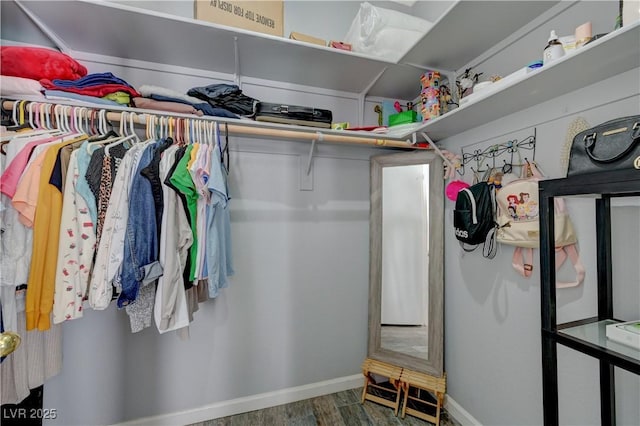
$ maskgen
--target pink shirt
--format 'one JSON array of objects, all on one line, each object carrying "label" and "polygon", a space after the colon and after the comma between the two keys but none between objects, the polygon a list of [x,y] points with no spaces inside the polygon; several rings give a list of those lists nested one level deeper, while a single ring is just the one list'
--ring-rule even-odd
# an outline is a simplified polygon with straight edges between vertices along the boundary
[{"label": "pink shirt", "polygon": [[19,152],[6,168],[0,179],[0,192],[4,193],[10,198],[14,197],[20,178],[25,170],[33,149],[37,146],[46,143],[59,139],[61,137],[46,137],[45,138],[28,142]]},{"label": "pink shirt", "polygon": [[19,182],[12,200],[13,207],[18,211],[19,215],[18,220],[27,227],[32,228],[34,219],[40,186],[40,178],[43,161],[49,148],[57,142],[50,143],[37,147],[33,154],[33,156]]}]

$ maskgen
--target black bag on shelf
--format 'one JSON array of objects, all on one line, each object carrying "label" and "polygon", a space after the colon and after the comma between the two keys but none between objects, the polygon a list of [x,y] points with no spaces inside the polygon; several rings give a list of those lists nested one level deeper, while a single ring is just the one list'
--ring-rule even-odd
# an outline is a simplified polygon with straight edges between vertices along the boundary
[{"label": "black bag on shelf", "polygon": [[577,134],[574,138],[571,147],[569,162],[568,176],[579,175],[603,171],[622,169],[636,169],[640,171],[640,116],[629,116],[608,121]]},{"label": "black bag on shelf", "polygon": [[310,107],[260,102],[257,107],[256,121],[270,122],[306,126],[326,128],[330,128],[332,120],[332,111]]}]

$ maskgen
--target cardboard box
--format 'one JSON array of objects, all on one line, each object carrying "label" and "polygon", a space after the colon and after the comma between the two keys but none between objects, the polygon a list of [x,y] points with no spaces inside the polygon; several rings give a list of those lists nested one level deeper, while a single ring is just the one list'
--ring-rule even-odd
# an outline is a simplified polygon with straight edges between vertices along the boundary
[{"label": "cardboard box", "polygon": [[328,44],[325,40],[308,35],[297,32],[291,32],[289,39],[310,43],[325,46]]},{"label": "cardboard box", "polygon": [[247,30],[283,37],[283,1],[255,1],[231,0],[227,1],[219,0],[195,0],[194,5],[195,9],[194,13],[195,19],[202,20],[222,25],[235,27]]}]

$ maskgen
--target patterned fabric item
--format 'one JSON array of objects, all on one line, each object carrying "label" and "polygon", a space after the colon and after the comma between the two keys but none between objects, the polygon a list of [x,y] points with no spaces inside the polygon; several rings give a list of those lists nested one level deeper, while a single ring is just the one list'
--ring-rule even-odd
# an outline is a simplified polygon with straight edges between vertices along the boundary
[{"label": "patterned fabric item", "polygon": [[75,190],[79,177],[78,158],[79,150],[72,152],[69,169],[65,186],[59,240],[54,292],[53,320],[55,324],[68,320],[79,318],[83,316],[83,302],[87,297],[87,289],[90,276],[91,265],[96,245],[96,236],[85,199]]},{"label": "patterned fabric item", "polygon": [[156,287],[155,282],[152,282],[140,287],[135,301],[125,307],[126,312],[129,317],[131,329],[133,333],[139,332],[146,328],[151,326],[155,299],[156,297]]},{"label": "patterned fabric item", "polygon": [[101,235],[107,209],[112,186],[113,186],[111,171],[111,157],[105,153],[103,160],[102,173],[99,190],[98,203],[98,218],[96,226],[96,233],[97,241],[99,242]]}]

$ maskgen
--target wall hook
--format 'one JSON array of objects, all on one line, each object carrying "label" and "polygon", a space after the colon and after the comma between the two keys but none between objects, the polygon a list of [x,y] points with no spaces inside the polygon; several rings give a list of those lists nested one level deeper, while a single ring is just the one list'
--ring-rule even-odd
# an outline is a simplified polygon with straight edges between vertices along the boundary
[{"label": "wall hook", "polygon": [[[463,147],[461,151],[462,155],[462,176],[464,173],[464,166],[471,162],[475,162],[475,168],[471,170],[475,172],[484,172],[482,164],[484,162],[487,169],[491,168],[491,163],[496,168],[496,158],[503,159],[503,170],[512,171],[513,166],[522,166],[527,164],[514,164],[514,155],[517,154],[519,159],[521,154],[527,151],[531,153],[533,158],[535,158],[536,138],[536,130],[534,127],[532,135],[527,137],[522,140],[513,139],[499,144],[492,145],[483,149],[476,149],[471,152],[465,152]],[[508,157],[508,160],[501,157]],[[490,158],[490,163],[486,162]],[[525,157],[525,162],[528,160]],[[474,144],[466,146],[468,147]]]}]

